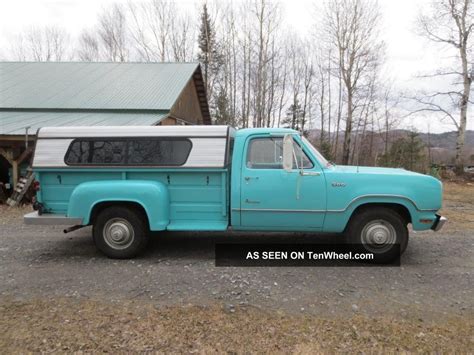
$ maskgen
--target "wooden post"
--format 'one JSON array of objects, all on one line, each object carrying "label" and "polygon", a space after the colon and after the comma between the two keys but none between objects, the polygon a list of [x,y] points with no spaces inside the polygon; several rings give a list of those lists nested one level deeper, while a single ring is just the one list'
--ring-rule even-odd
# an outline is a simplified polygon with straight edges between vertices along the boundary
[{"label": "wooden post", "polygon": [[28,148],[16,159],[12,158],[14,154],[13,149],[8,149],[0,148],[0,154],[3,155],[10,164],[12,167],[12,178],[13,188],[16,187],[20,174],[20,166],[23,161],[30,156],[33,150],[32,148]]},{"label": "wooden post", "polygon": [[13,188],[15,188],[18,182],[19,174],[19,166],[18,161],[14,160],[11,162],[12,168],[12,176]]},{"label": "wooden post", "polygon": [[33,151],[33,149],[31,148],[27,148],[19,157],[12,162],[13,178],[13,185],[16,187],[20,174],[20,165],[22,164],[24,160],[30,156]]}]

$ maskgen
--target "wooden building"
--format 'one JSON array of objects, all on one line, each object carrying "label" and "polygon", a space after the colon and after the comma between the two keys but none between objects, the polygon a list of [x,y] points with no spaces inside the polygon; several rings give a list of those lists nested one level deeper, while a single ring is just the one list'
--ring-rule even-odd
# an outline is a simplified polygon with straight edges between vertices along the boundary
[{"label": "wooden building", "polygon": [[15,184],[22,171],[21,167],[27,166],[31,155],[37,130],[46,126],[103,126],[203,124],[211,124],[208,104],[200,66],[196,63],[95,63],[73,62],[0,62],[0,183]]}]

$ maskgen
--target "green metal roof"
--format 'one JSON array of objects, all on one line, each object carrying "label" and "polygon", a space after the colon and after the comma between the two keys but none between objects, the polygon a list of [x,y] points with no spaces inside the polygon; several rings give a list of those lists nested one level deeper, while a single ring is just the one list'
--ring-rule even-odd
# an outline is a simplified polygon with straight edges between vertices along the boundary
[{"label": "green metal roof", "polygon": [[26,112],[16,111],[0,111],[0,135],[24,135],[29,125],[29,135],[35,135],[38,128],[49,126],[53,127],[58,126],[126,126],[155,125],[167,116],[168,112],[139,113],[135,112],[130,113],[126,112],[121,113],[111,112],[34,112],[30,111]]},{"label": "green metal roof", "polygon": [[0,62],[0,109],[65,109],[78,110],[97,109],[130,110],[170,110],[184,88],[198,68],[198,63],[95,63],[73,62]]}]

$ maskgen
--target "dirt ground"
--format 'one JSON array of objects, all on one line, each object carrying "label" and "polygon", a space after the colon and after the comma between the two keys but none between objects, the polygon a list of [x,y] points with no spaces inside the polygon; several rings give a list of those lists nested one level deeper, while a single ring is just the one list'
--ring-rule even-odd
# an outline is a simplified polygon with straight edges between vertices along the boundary
[{"label": "dirt ground", "polygon": [[95,250],[89,227],[67,235],[58,227],[23,226],[21,216],[31,208],[10,209],[0,205],[0,353],[35,351],[108,351],[219,352],[272,352],[280,353],[413,351],[418,352],[473,352],[474,345],[474,185],[446,183],[443,213],[451,220],[442,232],[412,233],[409,245],[399,267],[243,268],[215,268],[214,263],[214,244],[220,240],[283,241],[323,241],[339,237],[297,234],[169,233],[154,236],[149,250],[141,258],[120,261],[107,259]]}]

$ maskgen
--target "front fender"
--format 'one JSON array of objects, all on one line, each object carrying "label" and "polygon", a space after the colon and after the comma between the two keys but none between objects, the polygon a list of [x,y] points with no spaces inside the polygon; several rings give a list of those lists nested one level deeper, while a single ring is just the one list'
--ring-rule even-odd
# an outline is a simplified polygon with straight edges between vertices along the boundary
[{"label": "front fender", "polygon": [[151,230],[165,230],[169,222],[169,192],[166,186],[162,183],[154,181],[126,180],[117,180],[113,181],[97,181],[81,183],[74,189],[71,195],[68,207],[67,216],[73,218],[82,218],[84,225],[90,224],[91,214],[94,207],[98,204],[105,202],[130,202],[140,204],[146,212]]},{"label": "front fender", "polygon": [[428,225],[420,223],[420,219],[433,219],[433,223],[436,218],[436,211],[432,210],[422,210],[418,208],[412,200],[404,196],[391,195],[374,195],[357,198],[352,201],[344,208],[336,210],[328,210],[326,216],[324,226],[324,231],[337,233],[342,232],[345,228],[355,210],[362,205],[373,204],[396,204],[405,207],[409,212],[412,222],[413,230],[423,230],[430,229],[431,225]]}]

